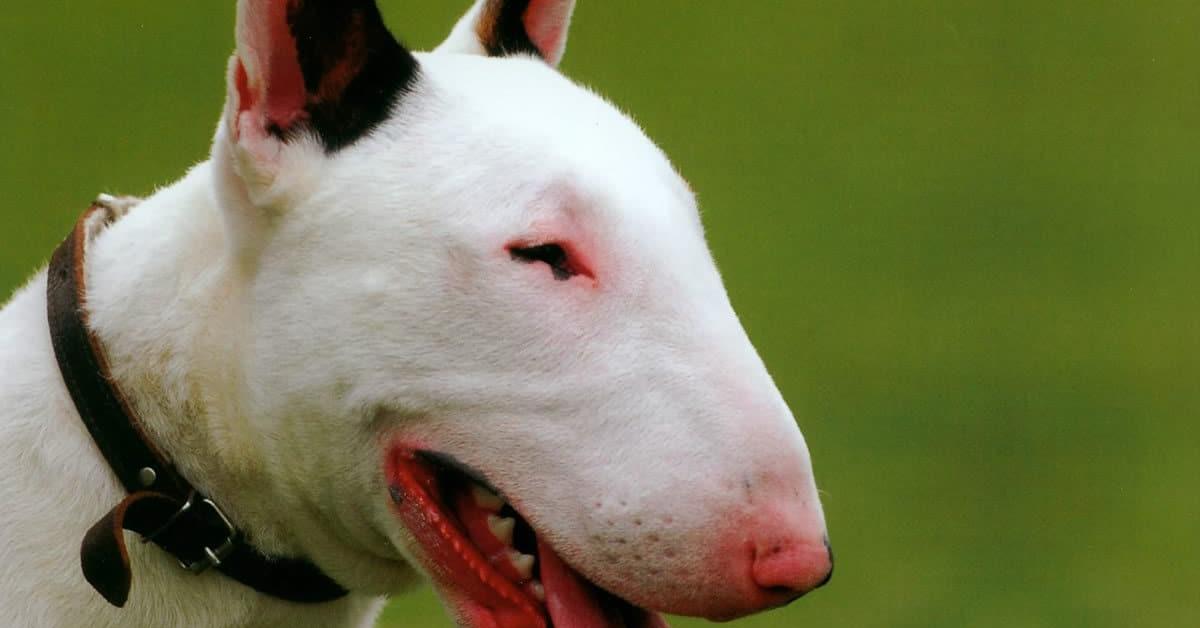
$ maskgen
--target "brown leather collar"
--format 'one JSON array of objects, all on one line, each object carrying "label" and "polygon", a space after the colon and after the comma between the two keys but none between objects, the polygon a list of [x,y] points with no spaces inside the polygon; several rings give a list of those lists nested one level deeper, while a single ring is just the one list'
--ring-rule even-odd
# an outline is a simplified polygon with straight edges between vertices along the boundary
[{"label": "brown leather collar", "polygon": [[50,263],[47,283],[48,317],[53,345],[62,376],[83,421],[110,467],[130,494],[89,530],[80,549],[84,576],[108,602],[121,608],[127,601],[132,581],[132,572],[123,529],[135,532],[177,558],[182,568],[197,574],[212,568],[264,594],[296,603],[323,603],[343,597],[348,592],[306,560],[264,556],[248,543],[215,502],[200,493],[172,467],[166,456],[146,437],[130,406],[112,378],[103,348],[88,326],[84,262],[86,248],[93,235],[125,213],[137,200],[102,197],[80,218],[71,235],[57,248]]}]

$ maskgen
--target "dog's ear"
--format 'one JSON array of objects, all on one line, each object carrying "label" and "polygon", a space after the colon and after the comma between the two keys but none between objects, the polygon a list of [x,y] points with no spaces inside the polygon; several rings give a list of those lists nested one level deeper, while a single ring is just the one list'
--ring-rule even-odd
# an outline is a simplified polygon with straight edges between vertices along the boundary
[{"label": "dog's ear", "polygon": [[565,51],[570,23],[576,0],[477,0],[475,4],[455,27],[449,38],[439,47],[438,51],[500,56],[530,54],[539,56],[555,67],[559,64]]},{"label": "dog's ear", "polygon": [[238,0],[237,49],[230,62],[225,117],[212,152],[219,195],[231,219],[233,235],[244,246],[255,239],[253,226],[272,222],[254,209],[280,209],[302,192],[325,157],[351,145],[380,125],[418,78],[418,61],[388,31],[374,0]]},{"label": "dog's ear", "polygon": [[374,0],[239,0],[236,53],[230,78],[235,117],[231,131],[238,137],[266,134],[285,140],[305,132],[313,133],[330,153],[352,143],[385,119],[394,103],[416,77],[417,61],[388,31]]}]

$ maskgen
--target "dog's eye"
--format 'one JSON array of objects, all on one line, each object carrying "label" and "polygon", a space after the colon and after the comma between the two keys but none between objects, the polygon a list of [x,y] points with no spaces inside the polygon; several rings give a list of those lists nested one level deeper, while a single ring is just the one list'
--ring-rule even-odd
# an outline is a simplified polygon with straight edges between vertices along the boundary
[{"label": "dog's eye", "polygon": [[512,258],[516,261],[527,264],[538,263],[544,263],[549,266],[555,279],[561,281],[567,281],[582,273],[574,266],[570,257],[561,245],[553,243],[539,245],[526,247],[514,246],[509,248]]}]

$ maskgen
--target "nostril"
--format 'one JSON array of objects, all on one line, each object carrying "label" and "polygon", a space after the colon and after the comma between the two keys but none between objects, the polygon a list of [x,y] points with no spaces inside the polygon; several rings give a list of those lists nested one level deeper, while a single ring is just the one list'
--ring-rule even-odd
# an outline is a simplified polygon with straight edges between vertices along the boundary
[{"label": "nostril", "polygon": [[752,568],[753,581],[766,592],[772,595],[791,599],[803,595],[824,585],[831,580],[833,568],[833,557],[829,542],[798,544],[792,545],[772,544],[756,551]]},{"label": "nostril", "polygon": [[799,592],[789,587],[779,586],[771,586],[763,589],[766,593],[773,597],[789,599],[795,598]]}]

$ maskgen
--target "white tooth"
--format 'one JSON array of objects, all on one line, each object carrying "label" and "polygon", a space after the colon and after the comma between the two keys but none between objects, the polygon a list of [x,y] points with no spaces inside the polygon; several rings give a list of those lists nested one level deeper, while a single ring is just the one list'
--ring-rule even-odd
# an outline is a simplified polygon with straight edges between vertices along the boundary
[{"label": "white tooth", "polygon": [[513,538],[516,521],[512,518],[503,518],[496,515],[488,515],[488,526],[493,535],[506,546],[512,546]]},{"label": "white tooth", "polygon": [[510,554],[510,559],[514,568],[523,579],[527,579],[532,578],[532,574],[535,561],[535,557],[530,555],[524,554],[515,551]]},{"label": "white tooth", "polygon": [[545,588],[541,583],[537,581],[533,581],[530,585],[530,589],[534,596],[540,601],[545,602]]},{"label": "white tooth", "polygon": [[504,506],[504,501],[497,495],[479,485],[476,484],[472,486],[472,493],[476,505],[487,510],[498,512]]}]

